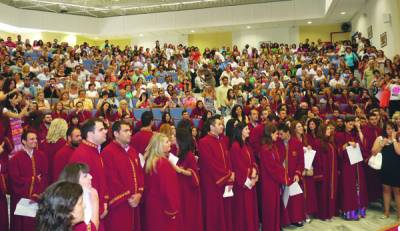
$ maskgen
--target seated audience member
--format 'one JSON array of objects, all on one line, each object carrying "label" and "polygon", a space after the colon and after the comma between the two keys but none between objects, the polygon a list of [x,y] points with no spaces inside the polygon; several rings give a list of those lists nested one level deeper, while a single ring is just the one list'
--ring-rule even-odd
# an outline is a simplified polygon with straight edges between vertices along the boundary
[{"label": "seated audience member", "polygon": [[161,89],[158,92],[159,94],[154,100],[152,103],[152,107],[156,108],[160,108],[164,107],[169,100],[169,99],[165,94],[165,90]]}]

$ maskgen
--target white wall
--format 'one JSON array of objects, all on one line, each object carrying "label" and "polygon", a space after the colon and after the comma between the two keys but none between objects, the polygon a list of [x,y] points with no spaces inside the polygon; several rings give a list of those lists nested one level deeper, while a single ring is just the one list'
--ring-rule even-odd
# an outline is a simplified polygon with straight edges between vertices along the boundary
[{"label": "white wall", "polygon": [[[382,49],[385,53],[386,57],[392,59],[395,54],[400,54],[400,45],[399,41],[400,35],[400,23],[399,0],[369,0],[365,6],[356,14],[352,21],[352,27],[354,32],[358,31],[362,33],[364,37],[368,37],[367,28],[372,25],[373,36],[371,40],[372,45],[376,46],[378,49]],[[380,35],[385,32],[387,33],[387,46],[381,48]],[[384,23],[383,17],[385,13],[391,14],[391,23]]]},{"label": "white wall", "polygon": [[269,28],[249,30],[234,31],[232,34],[232,44],[237,46],[241,48],[248,44],[252,47],[259,47],[260,41],[267,41],[292,44],[291,43],[299,43],[299,34],[298,27],[278,27],[276,28]]},{"label": "white wall", "polygon": [[155,40],[159,40],[162,47],[164,43],[165,43],[177,45],[179,44],[186,45],[188,44],[188,35],[170,32],[171,33],[151,33],[143,34],[143,37],[133,37],[132,41],[133,45],[143,46],[143,47],[147,48],[151,48],[155,47]]}]

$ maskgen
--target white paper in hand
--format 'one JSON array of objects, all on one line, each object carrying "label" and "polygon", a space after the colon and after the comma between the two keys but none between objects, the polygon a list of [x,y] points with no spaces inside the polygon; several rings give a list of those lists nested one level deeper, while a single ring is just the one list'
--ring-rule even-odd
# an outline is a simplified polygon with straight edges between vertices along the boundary
[{"label": "white paper in hand", "polygon": [[169,153],[169,158],[168,158],[171,164],[175,165],[176,167],[178,160],[179,162],[179,158],[173,154],[171,153]]},{"label": "white paper in hand", "polygon": [[35,217],[38,209],[38,203],[35,202],[29,199],[23,198],[21,198],[19,202],[17,204],[16,208],[14,212],[14,215],[24,216],[29,217]]},{"label": "white paper in hand", "polygon": [[224,197],[222,198],[233,197],[234,194],[232,188],[233,190],[233,186],[231,185],[227,185],[226,187],[225,185],[225,190],[223,196]]},{"label": "white paper in hand", "polygon": [[283,194],[282,198],[285,209],[286,208],[288,203],[289,197],[289,188],[290,187],[286,186],[285,185]]},{"label": "white paper in hand", "polygon": [[145,160],[143,154],[139,153],[139,158],[141,167],[143,168],[145,164]]},{"label": "white paper in hand", "polygon": [[247,178],[244,185],[245,185],[247,188],[252,189],[253,185],[252,186],[252,181],[248,178]]},{"label": "white paper in hand", "polygon": [[355,149],[354,147],[350,145],[346,147],[347,152],[349,159],[351,165],[353,165],[357,163],[362,162],[363,160],[362,154],[358,143],[357,142]]},{"label": "white paper in hand", "polygon": [[304,149],[304,157],[305,169],[309,169],[308,170],[312,169],[312,164],[316,154],[316,151],[311,149],[305,148]]},{"label": "white paper in hand", "polygon": [[304,193],[303,192],[298,182],[296,182],[292,183],[289,187],[289,196],[294,196],[300,194]]}]

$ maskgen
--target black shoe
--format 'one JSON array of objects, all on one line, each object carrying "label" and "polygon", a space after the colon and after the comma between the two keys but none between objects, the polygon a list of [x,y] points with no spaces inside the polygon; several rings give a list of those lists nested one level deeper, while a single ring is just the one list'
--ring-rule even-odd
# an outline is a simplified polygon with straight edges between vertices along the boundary
[{"label": "black shoe", "polygon": [[301,222],[297,222],[299,223],[292,223],[292,225],[299,228],[304,226],[305,225]]}]

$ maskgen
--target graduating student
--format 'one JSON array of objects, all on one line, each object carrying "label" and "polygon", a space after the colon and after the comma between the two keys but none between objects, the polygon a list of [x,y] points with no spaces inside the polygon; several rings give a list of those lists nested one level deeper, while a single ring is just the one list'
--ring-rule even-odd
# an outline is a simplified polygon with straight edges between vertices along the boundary
[{"label": "graduating student", "polygon": [[131,144],[138,153],[143,155],[150,140],[153,135],[152,127],[154,126],[154,122],[153,113],[150,111],[145,111],[141,116],[141,120],[142,126],[139,132],[138,132],[134,135],[131,138]]},{"label": "graduating student", "polygon": [[232,169],[235,173],[236,178],[234,184],[234,196],[232,200],[232,208],[233,230],[238,231],[259,231],[257,200],[256,188],[255,186],[258,181],[258,172],[259,172],[252,150],[246,143],[248,136],[249,138],[250,129],[245,123],[237,122],[234,126],[233,133],[230,137],[229,148],[229,155],[231,159]]},{"label": "graduating student", "polygon": [[[81,130],[83,140],[79,147],[75,149],[68,163],[82,163],[87,164],[90,170],[90,173],[93,177],[93,187],[98,191],[99,197],[99,202],[100,218],[103,219],[107,215],[108,209],[108,205],[107,203],[109,198],[108,193],[104,171],[104,167],[100,155],[101,144],[106,141],[107,130],[104,127],[104,123],[100,120],[94,119],[90,119],[84,123]],[[102,223],[99,228],[102,229]]]},{"label": "graduating student", "polygon": [[232,230],[232,220],[231,199],[230,194],[226,194],[227,197],[224,197],[224,191],[228,192],[233,186],[235,178],[235,174],[232,170],[230,160],[227,149],[223,140],[220,136],[222,135],[224,130],[222,120],[215,116],[208,120],[210,124],[210,130],[206,136],[199,140],[199,157],[200,181],[202,192],[202,197],[204,220],[205,230],[210,231],[228,231]]},{"label": "graduating student", "polygon": [[76,127],[69,127],[67,131],[67,143],[59,150],[57,152],[54,156],[53,170],[53,174],[54,178],[58,178],[60,174],[69,161],[70,158],[77,147],[78,147],[82,140],[81,133],[80,129]]},{"label": "graduating student", "polygon": [[[295,182],[301,184],[302,176],[304,169],[304,156],[303,145],[297,138],[291,137],[290,130],[287,124],[283,124],[281,123],[278,128],[280,140],[277,143],[278,150],[280,153],[284,153],[284,161],[285,173],[288,179],[289,186]],[[298,227],[302,227],[305,219],[304,198],[303,192],[294,196],[290,196],[288,200],[287,206],[283,210],[283,216],[282,225],[289,225],[291,224]]]},{"label": "graduating student", "polygon": [[[368,124],[362,128],[362,132],[364,136],[365,142],[365,147],[363,151],[364,158],[368,159],[371,157],[371,153],[372,147],[377,137],[382,133],[382,129],[379,125],[379,121],[375,113],[369,113],[368,116]],[[382,184],[380,179],[379,170],[372,169],[369,165],[365,164],[365,176],[367,180],[366,182],[367,186],[368,200],[371,202],[377,201],[378,199],[382,197],[382,189],[381,184]]]},{"label": "graduating student", "polygon": [[203,221],[200,185],[198,168],[195,156],[193,152],[194,147],[193,143],[193,139],[190,133],[187,129],[181,128],[176,129],[176,138],[178,150],[177,154],[179,158],[176,169],[178,173],[178,179],[180,188],[183,224],[183,230],[203,231]]},{"label": "graduating student", "polygon": [[47,158],[41,151],[37,150],[38,141],[36,134],[30,131],[27,131],[22,134],[22,139],[23,149],[15,153],[9,162],[8,171],[10,183],[11,205],[11,231],[24,231],[35,230],[35,222],[34,218],[22,216],[14,215],[15,208],[20,199],[24,198],[36,201],[39,199],[39,195],[44,191],[47,185],[48,169]]},{"label": "graduating student", "polygon": [[63,119],[55,119],[51,122],[45,141],[39,145],[40,149],[40,150],[44,152],[46,154],[48,162],[48,180],[49,184],[50,184],[55,181],[58,177],[58,175],[53,175],[53,168],[55,164],[54,159],[56,152],[60,150],[66,143],[66,134],[68,127],[68,126],[67,122]]},{"label": "graduating student", "polygon": [[277,146],[278,132],[276,127],[272,125],[266,125],[263,138],[263,145],[261,149],[260,156],[261,187],[262,199],[262,231],[281,231],[281,214],[282,206],[281,191],[282,185],[288,185],[288,180],[285,169],[283,164],[285,156],[284,152],[280,152]]},{"label": "graduating student", "polygon": [[130,124],[123,122],[117,121],[112,125],[112,129],[114,140],[107,145],[101,153],[104,165],[105,175],[110,197],[109,204],[109,212],[106,219],[106,224],[107,230],[117,230],[124,231],[141,230],[140,225],[134,223],[140,221],[139,216],[139,209],[137,209],[141,199],[144,189],[144,177],[137,151],[129,145],[131,137]]},{"label": "graduating student", "polygon": [[366,215],[366,207],[368,202],[363,162],[356,163],[351,166],[349,157],[346,148],[348,146],[356,147],[358,143],[361,150],[364,143],[364,137],[359,124],[354,122],[354,118],[349,116],[345,118],[345,130],[342,132],[337,132],[335,135],[336,146],[339,151],[338,155],[340,159],[340,167],[339,167],[341,174],[340,180],[341,210],[344,214],[345,219],[350,220],[358,220],[361,216],[363,219]]},{"label": "graduating student", "polygon": [[[7,184],[8,184],[7,179],[7,170],[8,156],[6,152],[5,151],[5,145],[4,140],[0,145],[0,197],[0,227],[4,227],[4,230],[7,231],[9,230],[8,213],[8,205],[6,195],[8,193],[8,189]],[[3,157],[5,156],[6,158]]]},{"label": "graduating student", "polygon": [[144,204],[144,223],[142,229],[144,231],[158,231],[162,230],[169,231],[178,231],[183,230],[182,213],[178,179],[176,171],[167,158],[167,156],[170,151],[170,143],[169,139],[166,135],[159,133],[155,133],[152,137],[145,153],[146,164],[145,167],[145,179]]},{"label": "graduating student", "polygon": [[337,213],[337,199],[338,169],[338,160],[337,162],[338,154],[337,149],[333,139],[334,137],[334,125],[329,124],[321,127],[321,135],[320,144],[321,144],[318,155],[319,155],[319,160],[317,168],[319,169],[319,172],[322,176],[322,180],[319,180],[316,185],[317,191],[317,199],[318,209],[316,215],[317,218],[324,220],[328,220],[333,218]]}]

